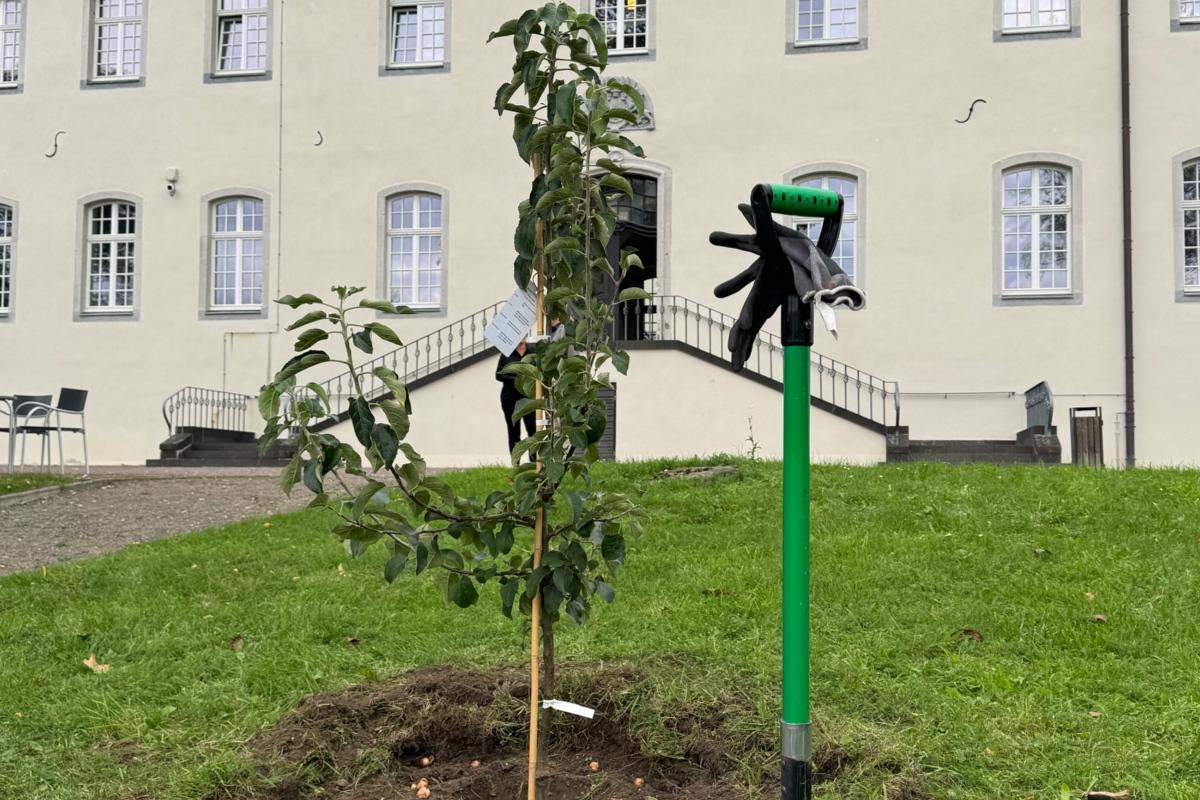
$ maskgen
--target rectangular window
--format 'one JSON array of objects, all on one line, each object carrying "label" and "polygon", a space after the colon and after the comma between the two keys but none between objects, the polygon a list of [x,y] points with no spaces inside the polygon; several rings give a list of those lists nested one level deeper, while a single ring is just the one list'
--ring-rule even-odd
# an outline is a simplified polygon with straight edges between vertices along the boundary
[{"label": "rectangular window", "polygon": [[262,305],[264,253],[264,202],[254,198],[232,198],[219,201],[213,206],[212,245],[211,307],[218,310],[260,309]]},{"label": "rectangular window", "polygon": [[23,0],[0,0],[0,86],[15,86],[20,82],[22,54],[22,28]]},{"label": "rectangular window", "polygon": [[0,316],[8,313],[11,307],[12,282],[12,253],[14,233],[13,211],[11,207],[0,205]]},{"label": "rectangular window", "polygon": [[244,72],[264,72],[267,67],[268,45],[268,20],[267,16],[268,0],[218,0],[217,15],[217,40],[216,67],[217,73]]},{"label": "rectangular window", "polygon": [[[838,242],[831,257],[846,274],[852,282],[856,280],[858,219],[857,206],[858,182],[854,177],[829,175],[827,176],[815,176],[797,181],[797,185],[837,192],[844,197],[843,221]],[[815,242],[819,240],[824,221],[819,219],[803,220],[796,222],[796,228]]]},{"label": "rectangular window", "polygon": [[141,77],[144,21],[144,0],[95,0],[95,16],[93,28],[95,53],[93,79],[104,80],[131,79]]},{"label": "rectangular window", "polygon": [[648,46],[648,15],[647,0],[595,0],[595,15],[605,28],[608,50],[617,52],[646,50]]},{"label": "rectangular window", "polygon": [[1004,0],[1002,27],[1004,31],[1057,30],[1069,29],[1071,24],[1069,5],[1071,0]]},{"label": "rectangular window", "polygon": [[1183,264],[1184,290],[1190,292],[1200,292],[1200,161],[1195,161],[1183,166],[1183,205],[1182,210],[1183,232]]},{"label": "rectangular window", "polygon": [[797,26],[796,37],[797,43],[851,40],[859,40],[859,0],[797,0]]},{"label": "rectangular window", "polygon": [[1071,259],[1070,246],[1071,207],[1070,202],[1070,179],[1068,171],[1051,168],[1022,168],[1005,173],[1003,180],[1002,214],[1003,220],[1003,288],[1006,293],[1064,293],[1070,290]]},{"label": "rectangular window", "polygon": [[1180,21],[1186,23],[1200,23],[1200,0],[1180,0]]},{"label": "rectangular window", "polygon": [[91,206],[86,244],[87,266],[86,311],[132,311],[134,304],[134,285],[136,269],[136,208],[131,203],[106,202]]},{"label": "rectangular window", "polygon": [[392,198],[388,207],[388,287],[391,302],[416,308],[439,308],[441,303],[442,251],[443,217],[441,196],[424,193],[411,193]]},{"label": "rectangular window", "polygon": [[390,66],[400,66],[422,64],[438,64],[445,60],[445,4],[439,3],[394,5],[392,9],[392,29]]}]

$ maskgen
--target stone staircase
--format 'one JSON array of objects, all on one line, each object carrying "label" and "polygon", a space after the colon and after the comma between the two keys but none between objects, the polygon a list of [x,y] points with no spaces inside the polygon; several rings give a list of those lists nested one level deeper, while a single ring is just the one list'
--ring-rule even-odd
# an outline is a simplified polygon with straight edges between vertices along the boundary
[{"label": "stone staircase", "polygon": [[280,467],[287,465],[295,453],[295,445],[288,440],[276,441],[265,454],[260,455],[256,435],[248,432],[197,427],[180,428],[160,445],[160,458],[147,460],[146,467]]},{"label": "stone staircase", "polygon": [[956,464],[977,463],[1008,464],[1061,464],[1062,450],[1055,428],[1051,427],[1048,434],[1043,428],[1028,429],[1019,433],[1014,440],[910,440],[906,430],[889,434],[887,446],[887,463],[901,463],[924,461]]}]

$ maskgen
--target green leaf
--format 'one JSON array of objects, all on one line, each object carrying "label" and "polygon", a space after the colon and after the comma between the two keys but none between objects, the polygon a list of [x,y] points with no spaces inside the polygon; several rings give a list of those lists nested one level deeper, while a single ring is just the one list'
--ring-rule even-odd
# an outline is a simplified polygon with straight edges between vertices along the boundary
[{"label": "green leaf", "polygon": [[399,450],[399,441],[396,433],[390,426],[382,424],[375,424],[371,432],[371,439],[386,466],[391,466],[394,462]]},{"label": "green leaf", "polygon": [[275,383],[279,383],[292,377],[305,370],[322,363],[328,362],[330,358],[328,354],[322,351],[311,351],[295,356],[284,365],[275,376]]},{"label": "green leaf", "polygon": [[402,404],[392,399],[384,399],[377,404],[384,414],[398,439],[403,439],[408,435],[410,428],[410,419]]},{"label": "green leaf", "polygon": [[327,392],[319,383],[311,382],[307,384],[306,388],[318,397],[321,401],[323,405],[323,409],[327,412],[330,408],[330,400]]},{"label": "green leaf", "polygon": [[276,300],[276,303],[287,306],[294,309],[304,305],[322,303],[321,298],[311,294],[306,293],[299,296],[286,295]]},{"label": "green leaf", "polygon": [[371,340],[371,331],[365,329],[352,334],[351,339],[354,345],[362,351],[368,354],[373,354],[373,344]]},{"label": "green leaf", "polygon": [[379,322],[366,323],[364,327],[373,333],[379,338],[394,345],[400,346],[404,343],[392,328]]},{"label": "green leaf", "polygon": [[461,608],[470,608],[478,599],[478,592],[471,578],[455,574],[450,574],[447,589],[447,598]]},{"label": "green leaf", "polygon": [[280,398],[280,393],[276,387],[272,384],[262,386],[258,399],[258,406],[260,414],[265,420],[271,420],[275,418],[279,415]]},{"label": "green leaf", "polygon": [[394,371],[386,367],[380,367],[374,368],[373,373],[387,388],[398,402],[404,403],[407,409],[407,391],[405,385]]},{"label": "green leaf", "polygon": [[317,343],[326,339],[329,337],[328,332],[320,329],[309,329],[300,334],[295,344],[294,349],[298,352],[307,350]]},{"label": "green leaf", "polygon": [[634,287],[630,287],[621,291],[617,298],[617,302],[622,302],[640,300],[651,300],[651,295],[642,288]]},{"label": "green leaf", "polygon": [[614,367],[623,375],[627,375],[630,357],[628,353],[623,351],[614,351],[611,357]]},{"label": "green leaf", "polygon": [[518,26],[518,19],[510,19],[501,25],[497,30],[492,32],[487,39],[487,44],[497,38],[512,36],[516,33]]},{"label": "green leaf", "polygon": [[599,167],[613,174],[621,175],[629,171],[629,168],[620,165],[608,158],[599,158],[596,163]]},{"label": "green leaf", "polygon": [[537,593],[546,576],[550,571],[550,566],[542,565],[530,573],[526,578],[525,595],[530,598],[534,597]]},{"label": "green leaf", "polygon": [[378,299],[364,299],[359,302],[359,307],[364,308],[373,309],[380,312],[391,314],[413,314],[412,310],[406,307],[396,305],[386,300]]},{"label": "green leaf", "polygon": [[290,496],[291,492],[295,485],[299,481],[303,462],[300,454],[298,451],[281,473],[280,478],[280,485],[285,494]]},{"label": "green leaf", "polygon": [[385,579],[389,584],[394,582],[399,575],[403,572],[408,557],[403,552],[398,552],[386,562],[384,569],[384,575]]},{"label": "green leaf", "polygon": [[323,493],[323,486],[321,477],[318,473],[319,463],[316,459],[311,459],[304,463],[303,472],[303,481],[306,487],[315,494],[319,495]]},{"label": "green leaf", "polygon": [[[555,239],[546,245],[543,252],[548,255],[557,252],[567,250],[573,250],[578,251],[582,250],[582,244],[577,238],[564,236]],[[570,288],[568,287],[559,287],[562,288]]]},{"label": "green leaf", "polygon": [[502,613],[511,620],[513,604],[520,587],[520,582],[516,579],[506,579],[501,588],[500,592],[502,607]]},{"label": "green leaf", "polygon": [[385,488],[385,484],[371,479],[358,493],[351,510],[351,517],[355,522],[359,521],[365,509],[377,496],[381,490]]},{"label": "green leaf", "polygon": [[317,321],[325,320],[328,315],[324,310],[314,310],[309,312],[286,328],[285,330],[290,331],[303,327]]},{"label": "green leaf", "polygon": [[601,546],[601,552],[606,561],[619,565],[624,563],[626,552],[626,544],[623,536],[615,535],[606,535]]},{"label": "green leaf", "polygon": [[415,574],[419,575],[428,567],[430,553],[427,545],[423,542],[418,542],[415,549],[416,553]]},{"label": "green leaf", "polygon": [[512,421],[516,422],[522,419],[529,413],[539,410],[545,410],[546,404],[544,400],[528,398],[523,398],[517,402],[512,417]]},{"label": "green leaf", "polygon": [[553,584],[564,596],[570,594],[570,589],[573,573],[570,568],[563,566],[553,570],[552,576]]},{"label": "green leaf", "polygon": [[614,89],[623,93],[632,101],[639,116],[645,113],[645,98],[637,88],[630,84],[614,79],[609,79],[607,83],[608,87]]},{"label": "green leaf", "polygon": [[620,175],[610,173],[602,176],[599,181],[599,185],[609,188],[614,189],[628,195],[633,195],[633,190],[629,181]]},{"label": "green leaf", "polygon": [[349,401],[349,414],[356,437],[364,447],[369,447],[373,444],[371,436],[375,421],[368,402],[360,397],[351,397]]},{"label": "green leaf", "polygon": [[595,584],[595,593],[601,596],[606,603],[612,603],[615,598],[615,590],[611,585],[600,579],[596,579]]}]

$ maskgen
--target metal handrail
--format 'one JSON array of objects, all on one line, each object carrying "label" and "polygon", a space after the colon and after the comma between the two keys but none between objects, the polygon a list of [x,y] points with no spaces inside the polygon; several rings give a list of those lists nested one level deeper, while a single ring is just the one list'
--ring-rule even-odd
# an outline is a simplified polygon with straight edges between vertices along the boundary
[{"label": "metal handrail", "polygon": [[245,432],[249,431],[246,422],[247,410],[255,401],[254,396],[200,387],[186,387],[174,393],[163,402],[162,413],[170,436],[182,427],[202,427]]},{"label": "metal handrail", "polygon": [[[675,341],[723,359],[727,356],[726,343],[729,331],[736,321],[734,317],[681,296],[654,296],[650,301],[630,301],[617,307],[613,326],[614,338],[620,341]],[[895,381],[888,381],[827,356],[812,352],[812,397],[890,428],[900,426],[899,384]],[[744,369],[774,381],[782,381],[784,348],[779,336],[761,331]]]}]

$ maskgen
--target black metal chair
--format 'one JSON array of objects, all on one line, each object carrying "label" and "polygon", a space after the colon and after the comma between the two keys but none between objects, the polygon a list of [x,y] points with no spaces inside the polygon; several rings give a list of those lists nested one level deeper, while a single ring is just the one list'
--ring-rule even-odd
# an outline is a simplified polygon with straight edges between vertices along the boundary
[{"label": "black metal chair", "polygon": [[[23,423],[18,423],[17,432],[22,435],[21,467],[24,468],[25,436],[31,433],[42,437],[39,464],[51,465],[50,437],[51,433],[57,434],[60,470],[65,475],[65,465],[62,440],[62,433],[76,433],[82,436],[85,475],[90,474],[86,436],[86,419],[84,411],[88,394],[86,390],[61,388],[57,406],[50,406],[51,396],[27,397],[18,396],[14,398],[13,405],[17,419],[25,418]],[[63,426],[63,415],[78,417],[78,424]],[[40,420],[40,424],[28,424],[33,420]]]}]

